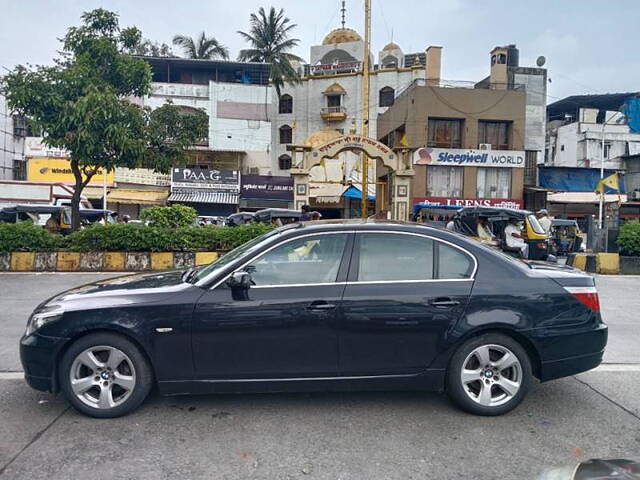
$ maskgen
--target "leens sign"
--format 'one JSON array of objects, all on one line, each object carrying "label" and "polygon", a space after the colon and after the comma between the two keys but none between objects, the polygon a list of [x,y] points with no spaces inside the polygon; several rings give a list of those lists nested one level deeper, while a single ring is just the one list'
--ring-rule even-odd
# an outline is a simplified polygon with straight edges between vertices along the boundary
[{"label": "leens sign", "polygon": [[420,148],[414,152],[413,161],[414,165],[457,166],[490,167],[517,168],[524,168],[525,164],[525,151],[491,150],[477,150],[455,149],[431,148]]},{"label": "leens sign", "polygon": [[414,204],[419,203],[428,203],[434,205],[441,205],[467,207],[478,206],[490,206],[506,208],[522,209],[524,205],[522,199],[487,198],[469,198],[447,197],[437,197],[432,196],[428,197],[414,197]]}]

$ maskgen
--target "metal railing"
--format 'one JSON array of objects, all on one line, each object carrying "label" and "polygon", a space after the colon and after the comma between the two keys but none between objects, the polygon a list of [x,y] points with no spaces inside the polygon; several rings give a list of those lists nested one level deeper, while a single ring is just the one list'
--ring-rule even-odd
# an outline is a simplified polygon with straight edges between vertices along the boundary
[{"label": "metal railing", "polygon": [[345,113],[347,112],[346,107],[342,106],[332,106],[330,107],[322,107],[321,110],[321,114],[341,113]]}]

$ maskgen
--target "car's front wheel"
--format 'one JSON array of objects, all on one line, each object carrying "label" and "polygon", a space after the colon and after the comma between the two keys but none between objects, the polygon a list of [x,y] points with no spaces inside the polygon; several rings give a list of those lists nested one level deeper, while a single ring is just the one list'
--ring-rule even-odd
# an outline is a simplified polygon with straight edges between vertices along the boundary
[{"label": "car's front wheel", "polygon": [[153,380],[152,372],[146,359],[135,344],[120,335],[108,333],[96,333],[81,338],[71,345],[63,356],[59,366],[58,376],[62,392],[71,405],[80,412],[93,417],[110,418],[128,414],[140,405],[149,394]]},{"label": "car's front wheel", "polygon": [[501,415],[515,408],[525,398],[532,379],[531,363],[528,354],[520,344],[508,336],[496,333],[488,333],[468,340],[460,346],[452,357],[447,374],[447,391],[450,397],[459,407],[468,412],[480,415]]}]

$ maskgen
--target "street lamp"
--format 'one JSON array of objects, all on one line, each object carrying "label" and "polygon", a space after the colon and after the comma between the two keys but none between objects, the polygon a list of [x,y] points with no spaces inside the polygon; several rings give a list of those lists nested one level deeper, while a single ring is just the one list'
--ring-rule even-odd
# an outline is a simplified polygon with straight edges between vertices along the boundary
[{"label": "street lamp", "polygon": [[[601,128],[601,154],[600,177],[600,183],[604,178],[605,147],[605,126],[612,120],[617,117],[616,113],[622,113],[616,110],[609,120],[606,119],[606,110],[605,112],[605,118]],[[604,225],[603,222],[603,216],[605,188],[603,184],[600,192],[599,209],[599,228],[603,229]]]}]

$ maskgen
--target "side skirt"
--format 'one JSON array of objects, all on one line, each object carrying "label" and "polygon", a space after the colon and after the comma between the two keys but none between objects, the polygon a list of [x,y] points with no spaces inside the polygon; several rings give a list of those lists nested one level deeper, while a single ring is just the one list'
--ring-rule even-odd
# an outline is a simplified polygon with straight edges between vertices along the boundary
[{"label": "side skirt", "polygon": [[179,381],[162,381],[157,383],[160,394],[166,395],[231,393],[265,393],[288,392],[329,392],[352,391],[384,391],[405,390],[444,391],[445,369],[431,369],[419,374],[403,375],[340,377],[281,378],[271,379],[222,379]]}]

